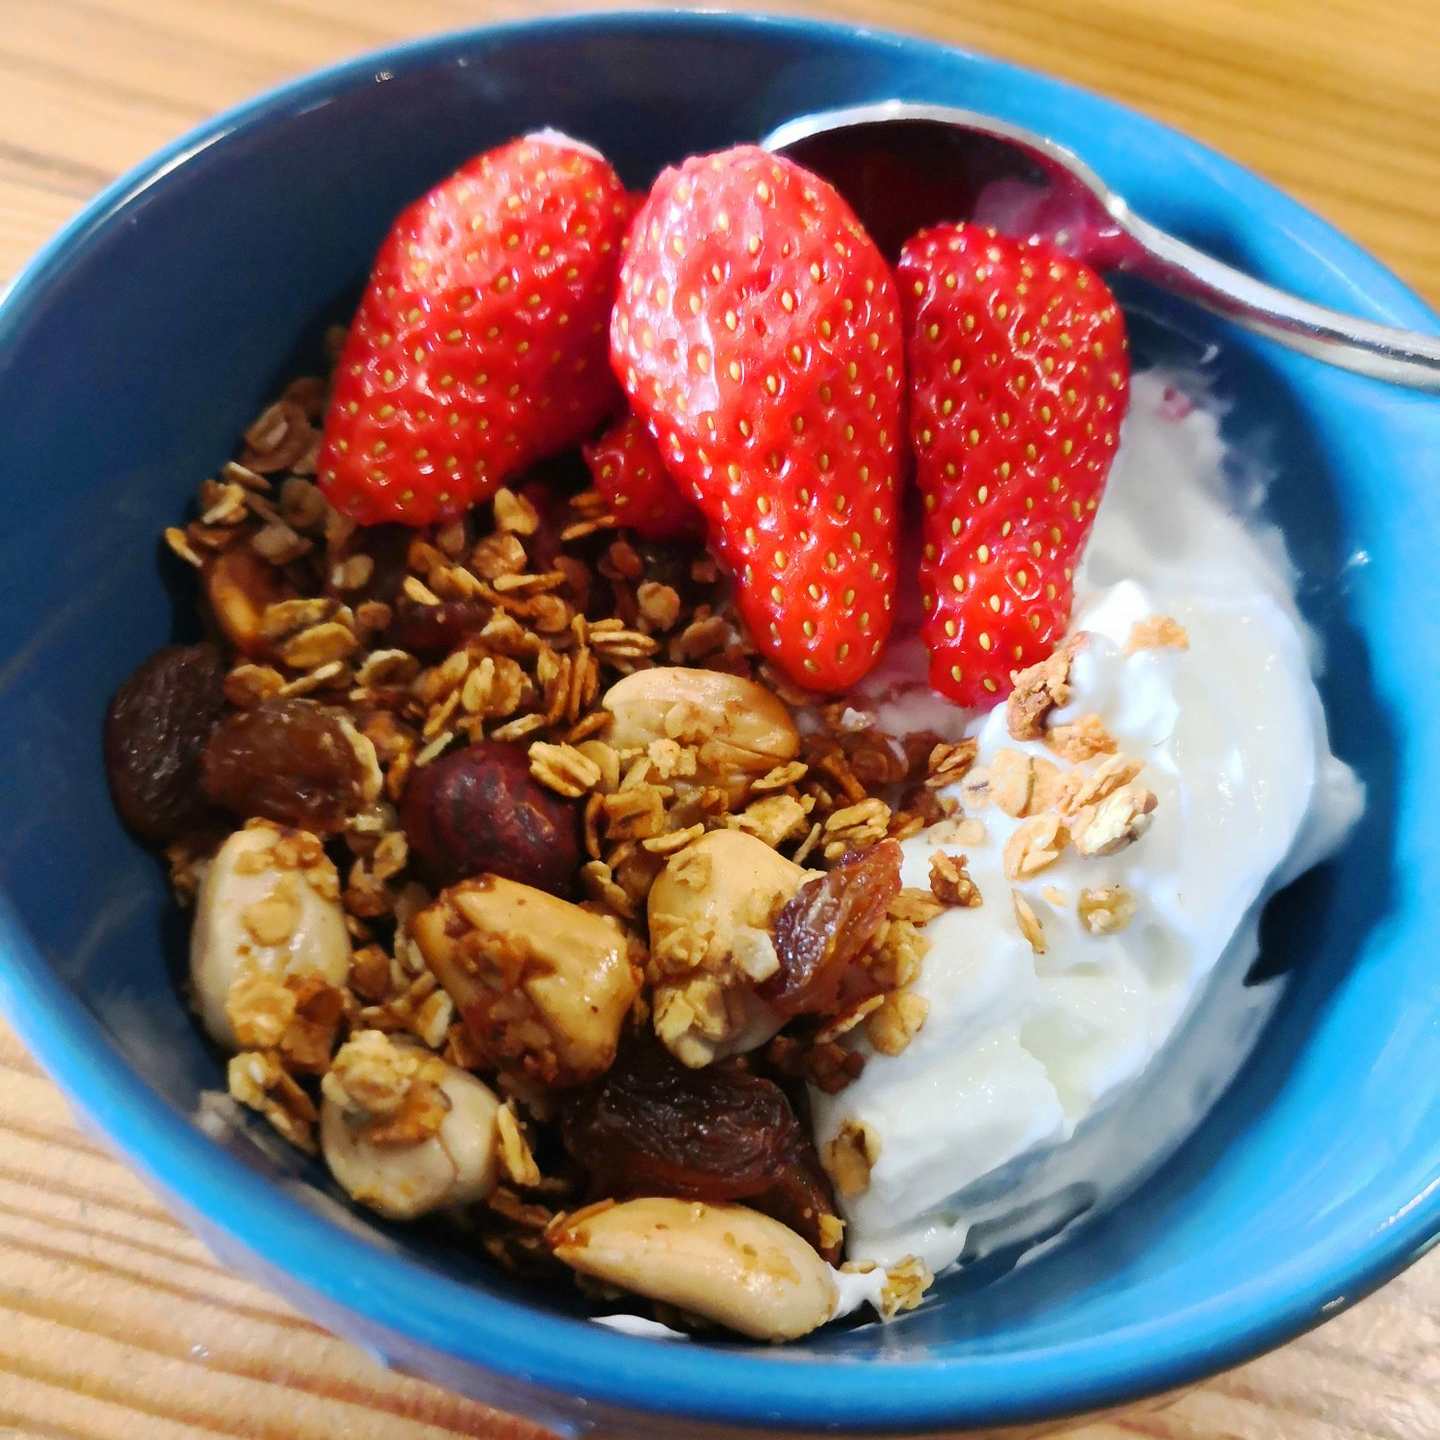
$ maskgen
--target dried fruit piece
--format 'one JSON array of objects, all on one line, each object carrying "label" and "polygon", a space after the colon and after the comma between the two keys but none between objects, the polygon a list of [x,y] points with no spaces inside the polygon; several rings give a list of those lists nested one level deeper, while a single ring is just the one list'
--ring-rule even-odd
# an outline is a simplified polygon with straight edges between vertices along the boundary
[{"label": "dried fruit piece", "polygon": [[344,717],[312,701],[297,699],[276,699],[227,716],[215,729],[201,759],[204,792],[220,806],[243,818],[260,817],[326,834],[338,831],[347,817],[375,798],[370,789],[378,774],[372,746]]},{"label": "dried fruit piece", "polygon": [[114,804],[127,826],[153,844],[171,841],[203,824],[210,809],[199,787],[201,755],[224,710],[224,662],[215,645],[202,644],[163,648],[141,664],[116,692],[107,711],[104,732],[104,756]]},{"label": "dried fruit piece", "polygon": [[793,1227],[825,1254],[820,1217],[835,1211],[813,1145],[781,1087],[733,1060],[692,1071],[651,1040],[630,1046],[606,1075],[566,1108],[562,1133],[567,1150],[588,1173],[592,1195],[621,1198],[654,1193],[710,1201],[741,1199]]},{"label": "dried fruit piece", "polygon": [[407,600],[397,606],[390,624],[385,631],[386,641],[391,645],[424,657],[447,654],[459,647],[467,636],[482,629],[493,613],[493,607],[481,600],[452,600],[433,605],[415,603]]},{"label": "dried fruit piece", "polygon": [[898,842],[886,841],[842,859],[829,873],[806,883],[781,911],[774,926],[774,940],[781,971],[759,988],[763,998],[781,1014],[833,1014],[879,988],[855,965],[887,915],[890,904],[900,892],[901,851]]},{"label": "dried fruit piece", "polygon": [[488,871],[566,897],[573,892],[579,861],[579,809],[532,779],[525,747],[498,742],[481,742],[451,753],[414,773],[401,805],[401,820],[409,845],[433,883],[441,887]]}]

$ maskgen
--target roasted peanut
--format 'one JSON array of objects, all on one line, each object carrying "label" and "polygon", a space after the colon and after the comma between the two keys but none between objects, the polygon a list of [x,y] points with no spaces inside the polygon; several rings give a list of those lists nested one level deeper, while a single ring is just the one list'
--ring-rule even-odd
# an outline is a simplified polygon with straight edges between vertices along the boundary
[{"label": "roasted peanut", "polygon": [[668,1198],[642,1198],[618,1204],[603,1203],[557,1221],[546,1236],[556,1257],[579,1272],[651,1299],[673,1305],[755,1339],[778,1341],[798,1338],[826,1322],[837,1308],[838,1288],[827,1266],[812,1247],[782,1223],[741,1205],[705,1203]]},{"label": "roasted peanut", "polygon": [[800,738],[788,709],[772,692],[750,681],[721,672],[675,667],[659,667],[632,673],[610,688],[602,703],[613,718],[605,738],[617,751],[642,750],[658,739],[696,748],[698,766],[695,780],[698,785],[722,785],[738,796],[752,779],[797,756]]},{"label": "roasted peanut", "polygon": [[228,1051],[240,1048],[226,1004],[236,984],[262,974],[280,979],[314,976],[335,987],[345,984],[352,951],[338,897],[338,877],[318,838],[308,832],[285,829],[266,821],[254,821],[228,838],[207,868],[201,884],[191,938],[191,977],[194,1002],[211,1037]]},{"label": "roasted peanut", "polygon": [[327,1084],[322,1102],[320,1135],[322,1151],[334,1178],[355,1200],[389,1219],[408,1220],[433,1211],[475,1203],[489,1196],[497,1181],[497,1097],[485,1084],[466,1072],[426,1054],[424,1063],[442,1073],[421,1083],[434,1085],[445,1113],[432,1133],[421,1139],[393,1141],[384,1138],[385,1116],[378,1119],[362,1108],[348,1107]]},{"label": "roasted peanut", "polygon": [[652,931],[658,921],[679,921],[709,940],[700,963],[714,965],[732,952],[738,931],[755,928],[767,932],[778,909],[789,900],[809,873],[755,837],[740,830],[714,830],[672,858],[651,887],[648,906]]},{"label": "roasted peanut", "polygon": [[455,1002],[476,1045],[496,1069],[518,1071],[546,1085],[574,1085],[602,1073],[613,1061],[621,1026],[638,992],[640,975],[631,953],[632,943],[613,918],[597,914],[540,890],[492,874],[454,885],[412,919],[411,931],[428,965]]},{"label": "roasted peanut", "polygon": [[713,831],[672,858],[651,887],[648,904],[652,962],[659,975],[654,999],[654,1025],[661,1040],[681,1062],[694,1068],[765,1043],[783,1022],[753,991],[779,967],[769,929],[776,913],[796,892],[809,873],[753,836],[737,830]]}]

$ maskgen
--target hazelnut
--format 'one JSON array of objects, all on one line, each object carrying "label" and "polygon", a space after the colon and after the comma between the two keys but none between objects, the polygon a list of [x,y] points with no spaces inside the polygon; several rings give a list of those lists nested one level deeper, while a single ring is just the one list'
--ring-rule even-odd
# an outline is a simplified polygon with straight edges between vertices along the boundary
[{"label": "hazelnut", "polygon": [[454,752],[413,773],[401,804],[401,820],[411,850],[432,883],[440,887],[487,872],[561,895],[572,894],[579,862],[579,809],[532,778],[525,747],[498,742],[481,742]]}]

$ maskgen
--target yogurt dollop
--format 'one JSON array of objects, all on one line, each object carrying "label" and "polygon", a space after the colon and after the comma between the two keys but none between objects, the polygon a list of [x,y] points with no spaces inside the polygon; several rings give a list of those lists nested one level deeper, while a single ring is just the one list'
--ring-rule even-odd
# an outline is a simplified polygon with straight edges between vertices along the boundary
[{"label": "yogurt dollop", "polygon": [[[1183,410],[1163,376],[1135,376],[1122,444],[1077,582],[1073,629],[1091,636],[1071,665],[1072,703],[1048,717],[1053,725],[1096,712],[1159,800],[1148,833],[1117,854],[1085,858],[1070,849],[1042,873],[1019,883],[1005,878],[1001,852],[1019,822],[991,805],[980,812],[986,839],[961,845],[945,821],[904,844],[903,883],[926,888],[934,851],[963,852],[985,902],[977,909],[949,909],[928,927],[931,946],[915,989],[929,1005],[925,1025],[898,1057],[869,1053],[863,1076],[837,1095],[812,1094],[817,1140],[822,1147],[847,1123],[867,1125],[880,1142],[866,1191],[843,1202],[850,1258],[890,1263],[914,1253],[937,1271],[958,1258],[974,1226],[1027,1212],[1040,1229],[1063,1222],[1067,1193],[1093,1198],[1121,1191],[1194,1126],[1219,1084],[1213,1079],[1163,1103],[1144,1146],[1102,1138],[1101,1113],[1139,1084],[1219,963],[1247,965],[1257,952],[1258,913],[1269,895],[1338,847],[1363,807],[1362,785],[1332,753],[1311,666],[1310,639],[1295,605],[1293,575],[1277,532],[1247,525],[1227,503],[1218,421],[1203,409]],[[955,735],[957,713],[923,688],[924,655],[917,641],[901,645],[872,684],[881,727],[895,733],[947,724]],[[1135,898],[1135,918],[1117,934],[1090,934],[1076,909],[1080,890],[1121,886]],[[1056,759],[1044,745],[1010,738],[1002,705],[959,726],[978,738],[981,767],[1003,748]],[[1134,625],[1158,614],[1173,617],[1188,632],[1189,648],[1127,648]],[[1011,889],[1021,892],[1043,925],[1045,952],[1037,955],[1015,924]],[[1217,1075],[1231,1073],[1245,1051],[1231,1035],[1213,1057]]]}]

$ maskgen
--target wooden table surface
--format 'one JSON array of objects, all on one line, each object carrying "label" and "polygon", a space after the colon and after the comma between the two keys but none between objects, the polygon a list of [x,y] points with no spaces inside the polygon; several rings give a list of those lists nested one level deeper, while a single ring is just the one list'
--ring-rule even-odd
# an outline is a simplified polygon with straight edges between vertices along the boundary
[{"label": "wooden table surface", "polygon": [[[413,1380],[393,1376],[256,1287],[223,1271],[116,1161],[77,1132],[58,1093],[0,1024],[0,1438],[171,1440],[200,1435],[408,1440],[440,1436],[539,1437],[535,1428]],[[1122,99],[1213,143],[1287,188],[1372,249],[1435,303],[1440,296],[1440,0],[912,0],[834,0],[790,7],[917,31],[1041,67]],[[296,73],[401,37],[558,7],[482,0],[2,0],[0,23],[0,282],[106,181],[211,112]],[[1433,1440],[1440,1432],[1440,1254],[1313,1336],[1190,1393],[1164,1412],[1075,1428],[1068,1440],[1360,1440]]]}]

